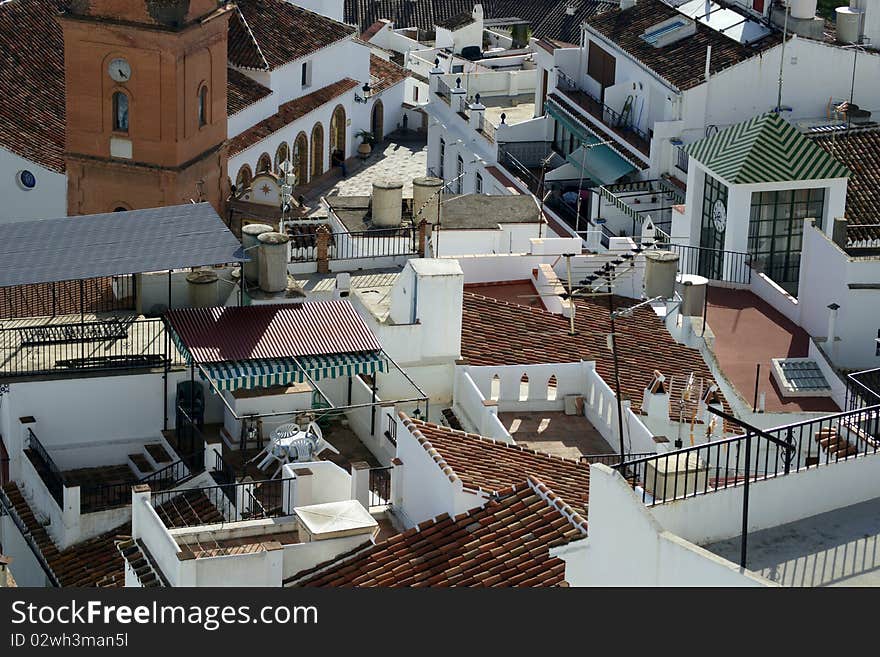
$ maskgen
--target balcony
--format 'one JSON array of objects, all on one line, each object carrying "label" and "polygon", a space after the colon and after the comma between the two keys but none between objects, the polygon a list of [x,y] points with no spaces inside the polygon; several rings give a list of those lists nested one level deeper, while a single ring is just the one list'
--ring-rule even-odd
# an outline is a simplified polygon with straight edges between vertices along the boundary
[{"label": "balcony", "polygon": [[583,89],[579,88],[575,82],[560,72],[557,79],[557,89],[562,96],[582,110],[591,117],[609,129],[618,137],[644,155],[650,157],[650,148],[651,136],[632,124],[632,120],[623,115],[594,97]]}]

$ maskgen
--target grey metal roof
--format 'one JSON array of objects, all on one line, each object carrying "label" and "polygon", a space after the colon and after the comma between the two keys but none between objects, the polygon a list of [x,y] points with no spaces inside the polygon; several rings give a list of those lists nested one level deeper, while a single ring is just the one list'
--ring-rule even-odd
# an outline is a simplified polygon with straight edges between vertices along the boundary
[{"label": "grey metal roof", "polygon": [[27,284],[83,279],[244,261],[248,260],[239,243],[209,203],[200,203],[141,210],[9,223],[3,225],[0,243],[0,287]]}]

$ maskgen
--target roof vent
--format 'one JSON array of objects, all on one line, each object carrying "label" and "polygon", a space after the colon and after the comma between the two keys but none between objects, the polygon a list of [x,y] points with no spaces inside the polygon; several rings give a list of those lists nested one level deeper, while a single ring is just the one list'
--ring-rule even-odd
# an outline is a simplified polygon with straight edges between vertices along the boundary
[{"label": "roof vent", "polygon": [[576,7],[570,4],[565,6],[565,12],[567,16],[574,16],[576,11]]},{"label": "roof vent", "polygon": [[655,25],[647,29],[644,33],[640,35],[640,38],[655,48],[661,48],[693,35],[696,33],[696,22],[683,15],[678,15]]}]

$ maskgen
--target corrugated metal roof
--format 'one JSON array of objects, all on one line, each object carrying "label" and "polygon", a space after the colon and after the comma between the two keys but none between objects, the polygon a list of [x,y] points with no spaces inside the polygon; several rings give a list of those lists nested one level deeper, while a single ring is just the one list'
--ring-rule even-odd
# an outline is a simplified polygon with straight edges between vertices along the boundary
[{"label": "corrugated metal roof", "polygon": [[236,307],[192,308],[171,310],[165,315],[172,328],[196,361],[202,363],[257,359],[326,355],[380,350],[381,346],[349,301],[345,300],[307,302],[299,304],[265,305]]},{"label": "corrugated metal roof", "polygon": [[239,243],[209,203],[200,203],[132,211],[17,222],[4,224],[0,244],[0,287],[28,284],[93,278],[236,262],[248,260]]}]

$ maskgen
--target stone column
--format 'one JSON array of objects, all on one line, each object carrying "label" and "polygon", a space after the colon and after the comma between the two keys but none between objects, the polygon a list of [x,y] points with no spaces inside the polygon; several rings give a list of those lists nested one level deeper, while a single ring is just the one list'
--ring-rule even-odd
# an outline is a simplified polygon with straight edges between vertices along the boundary
[{"label": "stone column", "polygon": [[422,219],[418,225],[418,245],[417,249],[419,257],[424,258],[425,256],[429,225],[426,219]]}]

